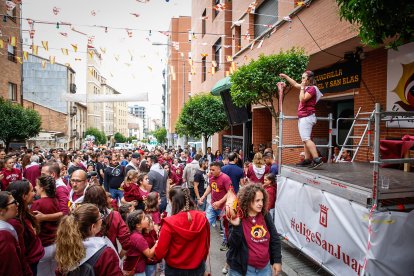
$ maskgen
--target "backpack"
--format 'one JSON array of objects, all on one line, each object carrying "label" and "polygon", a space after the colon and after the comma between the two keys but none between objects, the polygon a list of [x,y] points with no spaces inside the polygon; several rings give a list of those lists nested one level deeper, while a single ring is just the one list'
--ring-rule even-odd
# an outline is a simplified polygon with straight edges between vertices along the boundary
[{"label": "backpack", "polygon": [[91,257],[85,262],[77,268],[74,270],[67,273],[66,276],[95,276],[94,266],[101,255],[107,246],[105,245],[100,249]]},{"label": "backpack", "polygon": [[188,177],[188,181],[191,183],[195,182],[194,181],[194,177],[197,171],[197,168],[193,165],[195,164],[191,164],[191,166],[189,163],[189,167],[188,165],[190,171],[189,172]]}]

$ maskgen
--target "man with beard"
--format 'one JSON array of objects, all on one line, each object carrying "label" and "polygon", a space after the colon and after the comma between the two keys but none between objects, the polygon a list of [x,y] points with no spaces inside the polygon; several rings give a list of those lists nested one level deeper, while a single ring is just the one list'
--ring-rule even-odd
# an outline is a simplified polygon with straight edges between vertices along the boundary
[{"label": "man with beard", "polygon": [[118,200],[116,201],[120,201],[123,196],[123,192],[119,189],[121,185],[125,178],[125,167],[121,166],[119,163],[119,158],[115,155],[113,155],[111,159],[109,167],[106,168],[104,172],[104,188],[111,193],[112,198]]}]

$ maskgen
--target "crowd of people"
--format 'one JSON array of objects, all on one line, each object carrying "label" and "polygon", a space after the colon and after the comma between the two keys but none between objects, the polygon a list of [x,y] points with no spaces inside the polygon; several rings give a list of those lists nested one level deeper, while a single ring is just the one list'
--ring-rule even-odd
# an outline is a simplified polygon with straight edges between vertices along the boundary
[{"label": "crowd of people", "polygon": [[[208,259],[211,245],[227,252],[226,266],[222,269],[225,275],[276,275],[281,271],[281,244],[272,219],[276,198],[276,175],[278,171],[271,148],[263,148],[255,154],[252,162],[243,162],[241,152],[227,148],[222,153],[218,150],[213,154],[210,147],[205,153],[193,150],[157,147],[151,151],[145,148],[137,148],[131,151],[125,150],[88,149],[78,150],[53,149],[46,151],[36,147],[16,152],[0,151],[1,180],[0,203],[0,259],[0,275],[205,275],[211,271]],[[240,213],[236,218],[225,216],[229,192],[238,196]],[[210,232],[213,226],[222,232],[223,239],[222,244],[210,244]]]}]

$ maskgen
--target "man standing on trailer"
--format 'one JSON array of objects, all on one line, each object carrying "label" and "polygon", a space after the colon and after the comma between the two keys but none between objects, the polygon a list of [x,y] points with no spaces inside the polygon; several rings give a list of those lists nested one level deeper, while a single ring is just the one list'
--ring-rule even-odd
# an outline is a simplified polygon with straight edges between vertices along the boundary
[{"label": "man standing on trailer", "polygon": [[[295,165],[300,166],[308,166],[314,169],[321,166],[323,163],[322,158],[318,156],[318,154],[315,143],[311,139],[312,128],[316,123],[315,106],[322,94],[315,85],[314,74],[312,71],[305,71],[302,76],[301,85],[285,74],[280,74],[279,76],[287,80],[291,86],[300,89],[299,97],[298,116],[298,127],[300,136],[304,144],[305,160]],[[277,84],[279,91],[283,91],[286,86],[282,81]]]}]

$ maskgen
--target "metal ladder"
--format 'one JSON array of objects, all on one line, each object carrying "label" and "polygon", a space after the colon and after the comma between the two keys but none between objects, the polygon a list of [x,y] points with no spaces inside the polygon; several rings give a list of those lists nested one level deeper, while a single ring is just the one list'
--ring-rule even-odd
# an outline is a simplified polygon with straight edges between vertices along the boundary
[{"label": "metal ladder", "polygon": [[[368,140],[368,145],[362,145],[364,139],[367,134],[370,136],[371,128],[371,122],[374,116],[375,110],[371,112],[360,112],[362,107],[359,107],[358,111],[354,118],[353,117],[353,122],[345,140],[338,155],[335,160],[335,163],[339,161],[344,151],[345,150],[354,152],[351,161],[352,163],[355,159],[360,147],[363,146],[370,146],[370,138]],[[364,131],[362,136],[356,136],[352,135],[353,131],[355,127],[365,127]],[[354,145],[347,145],[349,139],[360,139],[357,145],[353,144]],[[367,123],[355,123],[358,121],[363,121]],[[360,116],[365,116],[368,115],[370,117],[360,118]],[[338,127],[338,122],[341,118],[337,118],[337,125]]]}]

